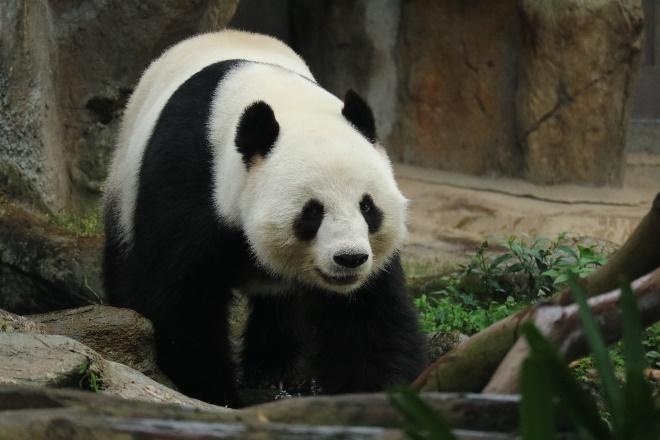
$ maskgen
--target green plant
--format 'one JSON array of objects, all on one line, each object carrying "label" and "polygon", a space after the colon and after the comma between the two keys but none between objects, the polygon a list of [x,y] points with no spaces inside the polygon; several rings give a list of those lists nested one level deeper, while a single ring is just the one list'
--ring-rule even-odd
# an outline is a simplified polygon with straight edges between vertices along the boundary
[{"label": "green plant", "polygon": [[[646,364],[640,315],[629,284],[621,284],[621,304],[623,329],[622,358],[624,373],[624,382],[618,381],[615,375],[614,363],[609,354],[599,329],[586,301],[586,296],[575,274],[568,274],[567,278],[579,309],[587,342],[593,354],[593,362],[599,376],[604,403],[604,415],[593,397],[583,389],[556,349],[538,330],[530,321],[522,325],[522,331],[530,347],[530,354],[523,362],[521,376],[521,431],[523,440],[554,440],[556,431],[555,416],[561,411],[572,425],[577,438],[588,440],[655,440],[660,437],[660,409],[656,407],[649,384],[642,374]],[[392,405],[405,417],[404,430],[409,437],[417,440],[426,439],[449,440],[455,439],[448,426],[417,394],[408,390],[397,390],[391,394]]]},{"label": "green plant", "polygon": [[570,270],[584,277],[607,260],[602,247],[577,243],[577,239],[566,234],[559,234],[554,240],[511,236],[497,246],[498,252],[493,251],[488,241],[484,241],[466,263],[447,275],[440,277],[433,285],[436,289],[421,295],[415,299],[423,329],[428,332],[437,331],[458,331],[469,334],[477,332],[496,321],[520,310],[538,299],[549,295],[560,289],[565,281],[564,271]]},{"label": "green plant", "polygon": [[67,212],[61,212],[55,215],[51,215],[49,218],[54,225],[72,232],[81,237],[91,237],[101,235],[103,230],[103,226],[100,212],[94,211],[84,215],[77,215]]},{"label": "green plant", "polygon": [[650,386],[643,376],[645,361],[642,339],[641,321],[634,296],[628,283],[622,285],[620,302],[623,318],[623,356],[625,363],[625,383],[621,387],[615,376],[613,364],[594,318],[586,302],[586,296],[575,275],[569,274],[568,280],[579,309],[587,342],[593,354],[594,365],[598,372],[608,423],[601,416],[593,399],[578,383],[555,349],[530,322],[523,325],[523,333],[529,343],[531,354],[524,362],[521,383],[523,399],[521,413],[523,438],[547,439],[554,438],[554,414],[560,407],[574,427],[578,438],[612,440],[644,439],[654,440],[660,437],[660,410],[655,407]]},{"label": "green plant", "polygon": [[457,331],[467,334],[473,334],[485,328],[491,324],[525,307],[528,303],[516,301],[513,297],[509,297],[502,303],[495,301],[491,301],[487,304],[480,304],[469,295],[464,294],[453,296],[423,295],[413,301],[419,310],[420,322],[423,331],[428,332],[440,331],[445,332]]},{"label": "green plant", "polygon": [[103,381],[101,377],[93,370],[91,362],[88,360],[81,364],[79,368],[79,372],[80,378],[78,384],[79,388],[85,390],[89,390],[95,392],[100,392],[103,388]]}]

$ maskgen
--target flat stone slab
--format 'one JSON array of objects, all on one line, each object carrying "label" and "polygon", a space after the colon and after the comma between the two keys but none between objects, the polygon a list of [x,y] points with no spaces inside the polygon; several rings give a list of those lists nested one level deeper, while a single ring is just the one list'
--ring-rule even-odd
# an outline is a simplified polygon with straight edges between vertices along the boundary
[{"label": "flat stone slab", "polygon": [[20,333],[0,333],[0,384],[11,384],[34,385],[53,387],[77,387],[77,383],[82,379],[81,369],[85,370],[91,358],[97,357],[94,352],[82,344],[69,338],[61,336]]}]

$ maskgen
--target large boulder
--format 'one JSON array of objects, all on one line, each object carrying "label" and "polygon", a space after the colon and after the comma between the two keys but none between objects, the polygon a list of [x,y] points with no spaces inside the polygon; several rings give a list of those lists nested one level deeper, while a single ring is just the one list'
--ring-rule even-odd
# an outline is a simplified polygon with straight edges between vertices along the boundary
[{"label": "large boulder", "polygon": [[151,322],[133,310],[106,306],[88,306],[79,308],[57,311],[39,315],[33,315],[23,319],[36,323],[46,334],[63,335],[85,344],[97,352],[105,359],[123,364],[168,386],[172,386],[171,381],[161,373],[157,366],[154,339],[154,331]]},{"label": "large boulder", "polygon": [[523,47],[521,55],[517,99],[518,121],[518,134],[523,150],[526,175],[530,180],[541,183],[582,182],[621,185],[625,163],[623,151],[630,107],[630,97],[639,67],[641,46],[643,37],[643,17],[640,0],[611,1],[607,0],[557,0],[550,2],[523,0],[521,4]]},{"label": "large boulder", "polygon": [[151,60],[170,45],[185,37],[204,31],[222,28],[232,16],[238,0],[118,0],[86,2],[58,1],[5,0],[0,15],[0,128],[0,184],[14,196],[55,211],[72,206],[83,208],[98,199],[122,108],[138,77]]},{"label": "large boulder", "polygon": [[14,332],[0,334],[0,384],[8,384],[42,386],[57,388],[78,388],[94,390],[130,399],[164,403],[172,403],[196,408],[213,409],[217,407],[188,397],[158,382],[127,366],[105,359],[92,349],[77,341],[64,336]]},{"label": "large boulder", "polygon": [[101,255],[102,239],[98,237],[81,237],[70,231],[54,225],[47,217],[11,202],[0,194],[0,308],[20,314],[39,313],[91,304],[104,303],[104,297],[101,279]]}]

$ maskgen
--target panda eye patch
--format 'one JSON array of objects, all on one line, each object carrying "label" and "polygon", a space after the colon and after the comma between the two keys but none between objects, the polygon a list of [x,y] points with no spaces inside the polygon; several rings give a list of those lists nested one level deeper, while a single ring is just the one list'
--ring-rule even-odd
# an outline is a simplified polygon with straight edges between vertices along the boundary
[{"label": "panda eye patch", "polygon": [[324,208],[322,204],[318,201],[316,199],[312,199],[306,203],[302,211],[302,216],[306,219],[310,219],[310,220],[318,218],[318,217],[323,216],[324,212]]},{"label": "panda eye patch", "polygon": [[374,233],[378,231],[382,223],[383,218],[383,214],[381,210],[376,206],[372,198],[369,194],[364,194],[359,204],[361,213],[365,220],[368,226],[369,233]]},{"label": "panda eye patch", "polygon": [[294,232],[297,238],[303,241],[313,240],[323,220],[324,212],[324,207],[322,203],[315,199],[312,199],[307,202],[294,222]]},{"label": "panda eye patch", "polygon": [[365,195],[360,203],[360,209],[363,214],[365,214],[369,213],[373,206],[373,202],[370,196],[369,195]]}]

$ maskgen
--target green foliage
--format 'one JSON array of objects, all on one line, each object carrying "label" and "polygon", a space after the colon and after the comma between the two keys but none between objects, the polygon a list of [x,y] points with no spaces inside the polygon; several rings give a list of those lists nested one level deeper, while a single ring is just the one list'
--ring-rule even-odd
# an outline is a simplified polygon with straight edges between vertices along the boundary
[{"label": "green foliage", "polygon": [[84,215],[77,215],[67,212],[63,212],[49,216],[51,223],[74,233],[79,236],[84,237],[92,237],[101,235],[103,231],[103,225],[100,212],[94,211]]},{"label": "green foliage", "polygon": [[457,331],[467,334],[473,334],[483,329],[493,323],[525,307],[527,303],[523,302],[517,302],[510,296],[502,303],[493,300],[486,304],[481,304],[472,295],[458,295],[454,297],[449,296],[423,295],[413,301],[420,312],[420,321],[423,331],[428,332],[440,331],[445,332]]},{"label": "green foliage", "polygon": [[448,275],[442,276],[433,285],[437,288],[416,298],[415,303],[420,312],[420,320],[424,331],[458,331],[468,334],[478,332],[494,322],[518,311],[540,298],[544,298],[562,288],[567,279],[565,273],[569,270],[584,277],[606,262],[606,256],[602,248],[580,244],[566,234],[560,234],[555,240],[511,236],[493,250],[485,240],[465,265],[460,266]]},{"label": "green foliage", "polygon": [[[623,330],[622,353],[625,373],[623,385],[617,381],[613,364],[594,318],[587,304],[585,295],[574,274],[568,274],[567,278],[579,309],[587,342],[593,354],[594,365],[599,375],[607,413],[604,419],[593,397],[583,389],[554,346],[529,321],[522,326],[522,332],[530,347],[530,354],[523,363],[521,375],[521,432],[523,440],[550,440],[555,438],[555,416],[562,413],[574,428],[575,438],[587,440],[654,440],[660,438],[660,409],[656,407],[649,383],[644,379],[643,372],[647,357],[642,339],[641,321],[634,296],[628,284],[623,284],[620,304],[622,311]],[[405,417],[405,433],[412,439],[455,439],[446,422],[413,392],[408,390],[398,390],[391,394],[392,405]]]},{"label": "green foliage", "polygon": [[648,363],[655,368],[660,368],[660,323],[657,323],[645,329],[644,334],[643,344],[646,352],[645,355]]},{"label": "green foliage", "polygon": [[[530,429],[540,425],[554,424],[553,411],[541,410],[537,402],[538,396],[530,395],[542,391],[548,400],[556,399],[556,405],[567,415],[580,439],[652,440],[660,437],[660,409],[656,408],[649,383],[644,379],[643,372],[646,362],[642,340],[641,321],[634,296],[629,284],[623,284],[620,304],[623,318],[623,357],[625,365],[625,381],[622,386],[616,378],[612,360],[609,356],[605,343],[586,301],[586,296],[574,275],[569,274],[569,283],[580,312],[586,339],[593,356],[593,361],[599,377],[609,423],[602,419],[593,398],[583,389],[553,347],[530,322],[523,326],[523,331],[532,352],[526,361],[534,362],[534,369],[523,374],[522,394],[523,400],[521,411],[523,428],[527,424]],[[545,381],[545,388],[539,391],[537,381]]]},{"label": "green foliage", "polygon": [[79,388],[95,392],[100,392],[103,388],[103,381],[101,377],[92,368],[91,363],[88,359],[87,361],[81,364],[78,371],[80,378],[78,384]]}]

